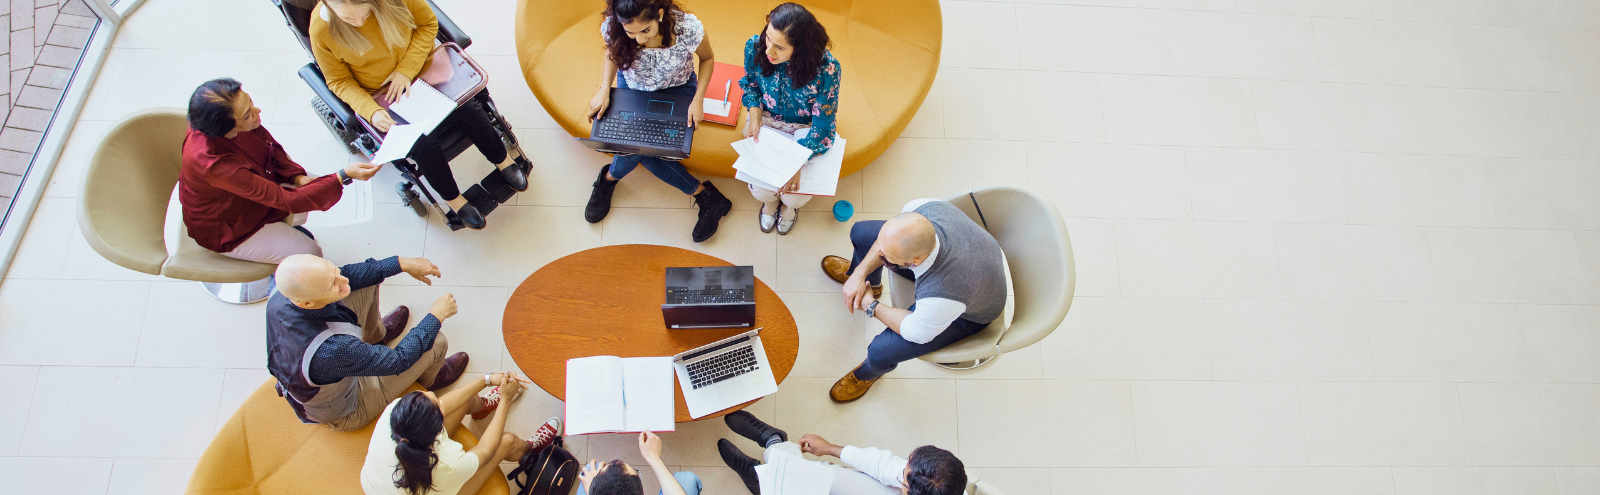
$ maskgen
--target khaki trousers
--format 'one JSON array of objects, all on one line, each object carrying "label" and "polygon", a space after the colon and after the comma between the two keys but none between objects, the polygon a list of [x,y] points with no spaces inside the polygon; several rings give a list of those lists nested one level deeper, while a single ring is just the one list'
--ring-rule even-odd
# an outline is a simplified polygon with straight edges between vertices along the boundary
[{"label": "khaki trousers", "polygon": [[[398,375],[352,377],[356,382],[358,403],[354,411],[346,417],[323,423],[334,431],[350,431],[365,427],[379,416],[389,403],[401,396],[412,383],[431,384],[448,354],[448,347],[445,335],[441,332],[436,335],[433,346],[412,366]],[[353,292],[340,302],[357,314],[359,324],[363,330],[363,342],[375,344],[381,341],[385,331],[379,314],[378,293],[379,286],[371,286]],[[382,344],[393,348],[412,331],[408,328],[393,340]]]}]

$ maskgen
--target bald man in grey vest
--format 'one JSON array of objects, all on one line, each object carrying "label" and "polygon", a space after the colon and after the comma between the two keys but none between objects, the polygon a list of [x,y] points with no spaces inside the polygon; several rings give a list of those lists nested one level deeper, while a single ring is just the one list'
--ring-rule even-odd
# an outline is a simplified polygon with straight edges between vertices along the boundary
[{"label": "bald man in grey vest", "polygon": [[[852,402],[863,396],[877,379],[896,368],[897,364],[933,352],[978,332],[1003,314],[1006,298],[1006,276],[1000,246],[988,232],[951,203],[932,199],[915,199],[904,206],[901,213],[886,221],[859,221],[852,226],[853,257],[826,256],[821,267],[830,278],[843,284],[846,307],[853,313],[858,309],[888,326],[869,345],[866,360],[832,386],[829,397],[836,403]],[[881,270],[883,266],[915,283],[915,303],[908,308],[894,308],[881,299]]]}]

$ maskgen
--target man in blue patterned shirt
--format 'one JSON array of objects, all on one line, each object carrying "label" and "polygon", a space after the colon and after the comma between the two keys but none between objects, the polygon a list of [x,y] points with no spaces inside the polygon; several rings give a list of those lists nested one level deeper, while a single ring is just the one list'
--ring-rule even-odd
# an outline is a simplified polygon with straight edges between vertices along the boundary
[{"label": "man in blue patterned shirt", "polygon": [[468,359],[464,352],[446,357],[447,343],[440,331],[443,320],[457,313],[452,293],[440,297],[416,326],[404,332],[410,311],[403,305],[379,320],[378,316],[378,286],[387,278],[403,272],[431,286],[429,276],[440,277],[438,267],[426,259],[392,257],[340,266],[313,255],[296,255],[285,259],[276,270],[277,291],[269,300],[267,310],[268,369],[278,381],[278,392],[285,397],[303,422],[323,424],[339,432],[362,428],[379,416],[387,404],[405,392],[413,381],[433,391],[453,383],[464,372]]}]

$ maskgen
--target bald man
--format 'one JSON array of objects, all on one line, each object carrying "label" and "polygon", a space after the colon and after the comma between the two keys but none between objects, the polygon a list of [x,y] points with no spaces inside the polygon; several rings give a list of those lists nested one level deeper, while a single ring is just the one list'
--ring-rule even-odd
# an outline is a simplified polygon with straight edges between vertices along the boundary
[{"label": "bald man", "polygon": [[277,288],[267,306],[268,369],[278,381],[278,393],[286,398],[303,423],[319,423],[339,432],[364,428],[415,381],[431,391],[450,385],[462,374],[469,360],[464,352],[446,357],[447,341],[440,331],[443,321],[457,313],[453,294],[442,295],[415,327],[405,330],[411,312],[403,305],[379,320],[378,289],[383,280],[403,272],[428,285],[441,272],[427,259],[393,257],[339,266],[314,255],[300,254],[283,259],[275,273]]},{"label": "bald man", "polygon": [[[855,252],[851,260],[829,255],[822,260],[822,269],[832,280],[842,283],[846,306],[853,314],[857,309],[888,326],[870,343],[865,361],[834,384],[829,397],[836,403],[850,403],[863,396],[877,379],[896,368],[897,364],[933,352],[976,333],[1001,316],[1006,302],[1006,278],[1000,246],[989,233],[953,204],[932,199],[915,199],[904,206],[901,213],[886,221],[859,221],[852,226],[851,237]],[[886,266],[897,275],[915,282],[915,303],[908,308],[894,308],[881,299],[881,268]]]}]

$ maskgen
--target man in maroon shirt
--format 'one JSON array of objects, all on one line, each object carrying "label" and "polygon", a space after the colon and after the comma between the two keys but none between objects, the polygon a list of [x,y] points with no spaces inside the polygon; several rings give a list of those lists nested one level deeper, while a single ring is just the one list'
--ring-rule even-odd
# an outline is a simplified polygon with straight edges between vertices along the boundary
[{"label": "man in maroon shirt", "polygon": [[[336,175],[313,177],[292,160],[267,130],[261,126],[260,111],[236,80],[225,78],[205,82],[191,96],[188,111],[189,130],[183,145],[182,169],[179,180],[179,197],[189,234],[200,246],[237,259],[274,264],[295,253],[321,256],[322,251],[309,232],[298,225],[304,222],[304,213],[329,209],[342,197],[342,187],[354,180],[368,180],[381,166],[354,162]],[[284,221],[293,215],[292,223]]]}]

